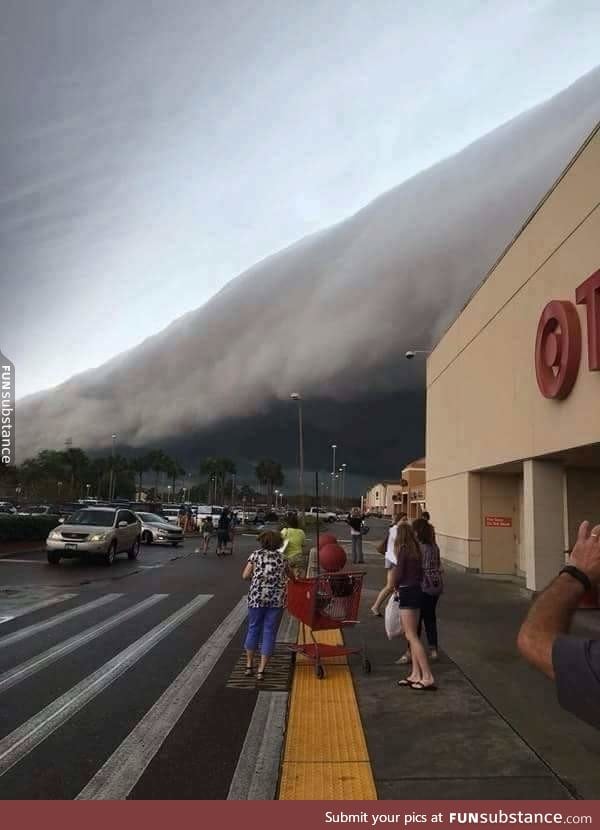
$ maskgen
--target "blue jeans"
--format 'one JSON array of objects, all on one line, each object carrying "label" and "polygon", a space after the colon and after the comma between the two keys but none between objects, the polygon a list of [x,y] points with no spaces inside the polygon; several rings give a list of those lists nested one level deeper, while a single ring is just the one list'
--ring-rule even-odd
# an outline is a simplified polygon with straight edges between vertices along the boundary
[{"label": "blue jeans", "polygon": [[362,535],[351,535],[352,545],[352,558],[353,564],[357,564],[364,563],[362,541],[363,543]]},{"label": "blue jeans", "polygon": [[270,657],[274,650],[277,632],[284,609],[280,607],[249,607],[248,612],[248,628],[244,646],[248,651],[256,651],[260,643],[261,654],[266,657]]}]

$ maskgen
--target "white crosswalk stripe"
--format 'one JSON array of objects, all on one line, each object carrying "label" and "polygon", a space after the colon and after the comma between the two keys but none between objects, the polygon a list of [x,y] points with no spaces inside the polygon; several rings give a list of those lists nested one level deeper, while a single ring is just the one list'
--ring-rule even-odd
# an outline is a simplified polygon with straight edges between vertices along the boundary
[{"label": "white crosswalk stripe", "polygon": [[247,613],[247,605],[245,596],[239,602],[147,713],[139,723],[77,797],[77,799],[116,800],[127,797],[193,698],[202,686],[225,649],[237,632]]},{"label": "white crosswalk stripe", "polygon": [[[98,669],[0,740],[0,776],[5,774],[28,754],[136,663],[156,645],[207,603],[213,595],[199,595],[158,624]],[[48,620],[45,627],[50,627],[52,620]],[[241,617],[237,624],[236,631],[241,621]],[[209,663],[211,659],[209,654],[207,658]]]},{"label": "white crosswalk stripe", "polygon": [[54,662],[93,640],[127,620],[146,610],[167,597],[167,594],[155,594],[109,618],[101,623],[96,624],[23,663],[16,667],[0,675],[0,693],[10,688],[48,666]]},{"label": "white crosswalk stripe", "polygon": [[83,605],[70,609],[42,622],[28,626],[13,633],[0,638],[0,649],[4,648],[18,642],[75,618],[81,615],[97,609],[123,596],[123,594],[117,593],[110,593]]}]

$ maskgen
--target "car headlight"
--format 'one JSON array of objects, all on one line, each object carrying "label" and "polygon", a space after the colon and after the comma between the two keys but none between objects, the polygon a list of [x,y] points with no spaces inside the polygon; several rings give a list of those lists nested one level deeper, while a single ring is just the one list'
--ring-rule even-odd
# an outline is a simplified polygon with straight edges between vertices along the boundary
[{"label": "car headlight", "polygon": [[100,533],[94,534],[93,535],[89,537],[89,541],[92,542],[101,542],[106,540],[109,534],[105,532],[104,533]]},{"label": "car headlight", "polygon": [[52,530],[49,535],[49,539],[56,540],[60,540],[62,537],[60,531],[56,530]]}]

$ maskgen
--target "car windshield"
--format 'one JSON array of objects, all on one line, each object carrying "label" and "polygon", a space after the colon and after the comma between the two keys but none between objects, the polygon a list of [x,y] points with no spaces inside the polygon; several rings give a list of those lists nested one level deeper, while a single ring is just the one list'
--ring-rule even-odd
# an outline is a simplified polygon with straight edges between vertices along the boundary
[{"label": "car windshield", "polygon": [[164,523],[164,519],[162,517],[155,514],[147,513],[139,513],[138,515],[143,522],[150,523]]},{"label": "car windshield", "polygon": [[46,513],[48,509],[45,507],[31,507],[29,511],[32,514],[41,514]]},{"label": "car windshield", "polygon": [[106,527],[112,527],[115,519],[115,512],[106,510],[93,510],[87,509],[75,512],[68,520],[69,524]]}]

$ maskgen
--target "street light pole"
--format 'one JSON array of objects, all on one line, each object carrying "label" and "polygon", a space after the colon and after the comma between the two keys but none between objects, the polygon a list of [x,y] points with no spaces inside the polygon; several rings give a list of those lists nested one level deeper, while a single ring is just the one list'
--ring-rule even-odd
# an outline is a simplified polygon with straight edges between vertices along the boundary
[{"label": "street light pole", "polygon": [[341,481],[341,488],[342,496],[341,494],[342,505],[342,509],[344,509],[345,495],[345,476],[347,464],[343,463],[341,469],[342,478]]},{"label": "street light pole", "polygon": [[111,467],[109,485],[109,501],[113,501],[114,497],[113,492],[115,481],[114,463],[115,453],[115,443],[117,436],[116,434],[112,434]]},{"label": "street light pole", "polygon": [[304,488],[304,461],[303,438],[302,402],[301,397],[299,393],[292,393],[290,397],[298,403],[298,418],[299,440],[299,474],[300,496],[300,503],[301,513],[304,514],[305,507]]},{"label": "street light pole", "polygon": [[332,508],[336,507],[335,506],[335,496],[336,498],[335,489],[335,482],[336,460],[336,451],[337,447],[336,443],[331,445],[332,451],[332,471],[331,475],[332,481],[332,491],[331,495],[332,499]]}]

